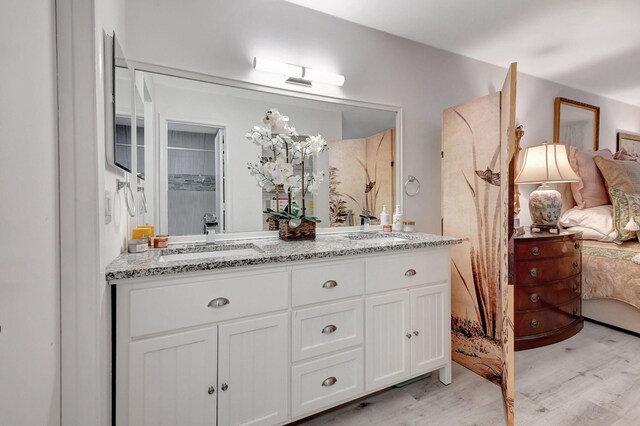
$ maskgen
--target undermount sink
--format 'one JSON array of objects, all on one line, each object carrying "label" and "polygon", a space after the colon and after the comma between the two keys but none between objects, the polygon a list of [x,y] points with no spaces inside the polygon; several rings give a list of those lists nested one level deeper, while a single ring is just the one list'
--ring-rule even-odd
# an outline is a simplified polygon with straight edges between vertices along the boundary
[{"label": "undermount sink", "polygon": [[398,237],[394,235],[387,235],[380,233],[376,233],[370,234],[364,233],[362,234],[351,234],[346,236],[346,238],[362,243],[369,244],[387,243],[404,242],[409,241],[409,239],[405,238]]},{"label": "undermount sink", "polygon": [[164,250],[158,262],[185,261],[207,259],[212,259],[243,256],[249,256],[258,255],[262,253],[261,251],[251,244],[245,244],[243,245],[221,246],[210,245],[212,246],[198,246],[179,249],[172,249]]}]

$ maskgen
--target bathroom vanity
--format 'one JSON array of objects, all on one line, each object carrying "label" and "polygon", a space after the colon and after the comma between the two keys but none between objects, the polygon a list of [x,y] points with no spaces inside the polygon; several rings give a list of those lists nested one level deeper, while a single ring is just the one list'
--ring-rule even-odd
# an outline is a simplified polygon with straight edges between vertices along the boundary
[{"label": "bathroom vanity", "polygon": [[450,331],[450,246],[461,240],[425,234],[385,234],[374,232],[361,234],[319,235],[315,241],[285,243],[271,238],[156,250],[138,254],[123,254],[107,268],[107,281],[112,285],[115,323],[115,385],[116,425],[151,425],[178,424],[201,425],[279,425],[294,421],[438,369],[441,383],[451,382]]}]

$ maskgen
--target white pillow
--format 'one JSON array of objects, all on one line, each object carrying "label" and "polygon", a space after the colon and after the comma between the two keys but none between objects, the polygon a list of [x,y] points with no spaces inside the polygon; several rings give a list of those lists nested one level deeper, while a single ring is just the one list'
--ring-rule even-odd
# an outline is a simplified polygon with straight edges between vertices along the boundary
[{"label": "white pillow", "polygon": [[565,228],[571,228],[572,231],[579,231],[583,233],[583,239],[595,240],[597,241],[610,242],[615,240],[617,233],[614,226],[613,217],[613,208],[611,204],[583,209],[573,208],[564,212],[561,216],[558,223]]}]

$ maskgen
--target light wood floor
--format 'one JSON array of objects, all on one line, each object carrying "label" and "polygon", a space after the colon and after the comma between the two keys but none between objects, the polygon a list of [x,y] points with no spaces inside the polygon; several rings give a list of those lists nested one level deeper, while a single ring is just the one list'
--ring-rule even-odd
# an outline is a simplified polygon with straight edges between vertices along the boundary
[{"label": "light wood floor", "polygon": [[515,352],[515,409],[516,425],[523,426],[536,425],[557,426],[611,426],[640,426],[640,338],[586,321],[584,329],[574,337],[559,343],[541,348]]},{"label": "light wood floor", "polygon": [[436,373],[431,377],[403,387],[394,389],[311,420],[304,425],[343,425],[347,426],[358,425],[378,426],[461,425],[476,425],[499,426],[505,424],[501,392],[499,387],[454,363],[452,384],[445,386],[439,382]]}]

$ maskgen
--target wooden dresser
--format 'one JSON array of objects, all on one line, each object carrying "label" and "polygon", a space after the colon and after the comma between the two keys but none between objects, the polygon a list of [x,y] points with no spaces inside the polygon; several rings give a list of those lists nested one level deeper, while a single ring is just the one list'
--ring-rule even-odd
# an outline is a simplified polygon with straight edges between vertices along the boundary
[{"label": "wooden dresser", "polygon": [[530,349],[562,341],[578,333],[583,328],[583,318],[581,312],[581,257],[582,243],[580,233],[563,232],[559,234],[543,233],[528,234],[514,238],[515,308],[515,350]]}]

